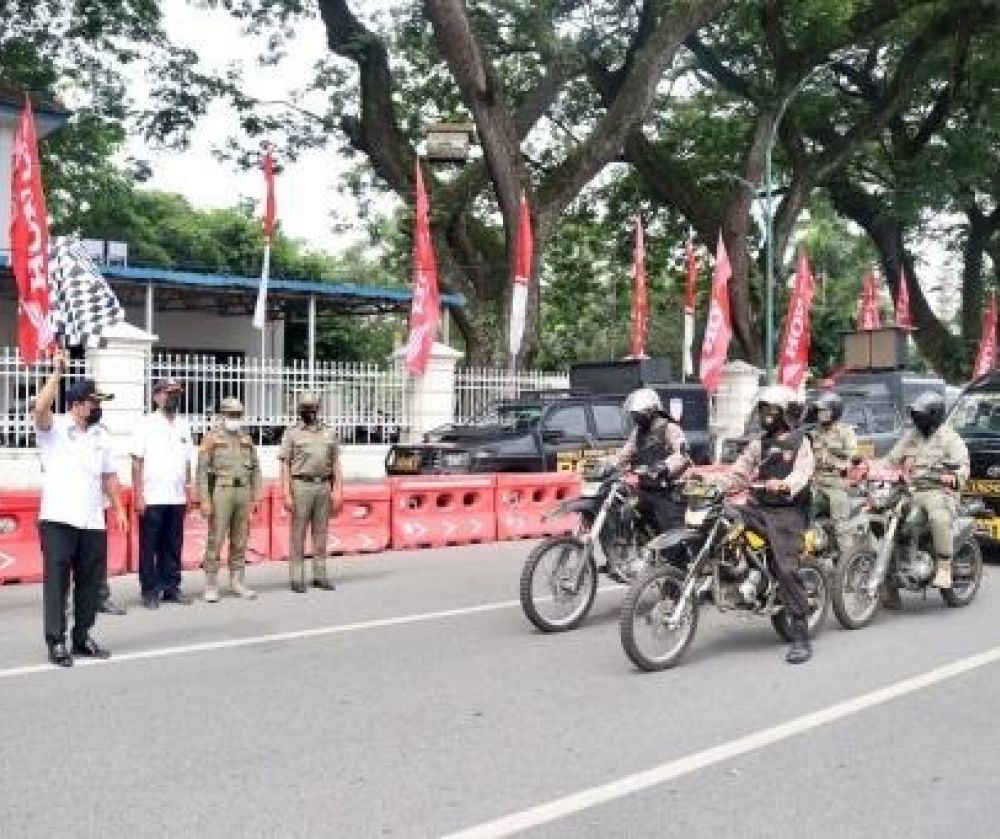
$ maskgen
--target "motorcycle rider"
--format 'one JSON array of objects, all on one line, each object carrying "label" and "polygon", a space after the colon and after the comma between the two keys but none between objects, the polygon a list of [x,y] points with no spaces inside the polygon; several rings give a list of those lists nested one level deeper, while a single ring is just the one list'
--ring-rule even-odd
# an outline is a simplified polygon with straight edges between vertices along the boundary
[{"label": "motorcycle rider", "polygon": [[840,421],[844,410],[843,399],[834,391],[824,391],[815,400],[817,425],[811,437],[815,461],[814,492],[814,501],[826,501],[834,527],[838,546],[841,556],[849,549],[852,535],[847,523],[850,517],[850,502],[848,491],[851,484],[849,476],[857,453],[857,442],[854,430],[849,424]]},{"label": "motorcycle rider", "polygon": [[[934,391],[924,391],[914,400],[909,410],[914,427],[907,429],[885,457],[885,462],[907,472],[916,470],[933,474],[940,483],[940,488],[918,489],[912,495],[914,505],[925,511],[931,532],[936,562],[936,573],[931,585],[940,588],[952,588],[953,525],[959,509],[960,489],[970,475],[970,461],[967,447],[955,430],[944,424],[945,402],[942,395]],[[886,605],[893,606],[898,605],[898,589],[886,588]]]},{"label": "motorcycle rider", "polygon": [[772,567],[783,603],[790,616],[792,643],[785,660],[791,664],[805,663],[812,655],[807,620],[810,608],[807,593],[797,573],[803,533],[806,527],[810,484],[814,470],[814,457],[807,432],[793,419],[800,403],[796,394],[784,385],[762,387],[758,394],[756,408],[763,433],[748,444],[728,474],[719,481],[723,489],[730,490],[741,484],[762,484],[762,488],[753,490],[745,512],[749,520],[765,531],[771,550]]},{"label": "motorcycle rider", "polygon": [[685,505],[672,499],[671,492],[677,480],[691,464],[685,434],[678,422],[667,413],[657,392],[650,388],[642,388],[632,392],[625,401],[624,409],[632,419],[633,429],[618,456],[618,465],[647,467],[639,474],[638,497],[638,509],[641,514],[656,525],[658,533],[678,526],[683,519]]}]

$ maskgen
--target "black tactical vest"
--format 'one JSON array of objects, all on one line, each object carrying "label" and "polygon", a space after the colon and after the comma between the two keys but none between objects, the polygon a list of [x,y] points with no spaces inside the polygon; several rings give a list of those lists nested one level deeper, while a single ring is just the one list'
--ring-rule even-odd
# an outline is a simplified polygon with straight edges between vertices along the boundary
[{"label": "black tactical vest", "polygon": [[[796,458],[805,436],[801,428],[782,436],[772,436],[766,435],[761,438],[761,461],[757,471],[756,480],[762,483],[771,480],[782,481],[792,473]],[[791,497],[784,493],[776,494],[763,491],[754,492],[755,499],[764,506],[772,506],[808,508],[810,497],[808,488]]]}]

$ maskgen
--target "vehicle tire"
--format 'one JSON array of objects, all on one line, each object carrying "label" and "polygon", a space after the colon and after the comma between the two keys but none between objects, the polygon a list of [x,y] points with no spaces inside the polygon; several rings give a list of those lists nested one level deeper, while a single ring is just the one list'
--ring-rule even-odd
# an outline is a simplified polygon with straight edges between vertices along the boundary
[{"label": "vehicle tire", "polygon": [[840,624],[846,629],[853,630],[865,627],[873,621],[879,609],[880,599],[878,591],[871,598],[866,591],[877,560],[876,552],[868,550],[859,550],[851,553],[842,559],[838,566],[833,580],[831,596],[833,610]]},{"label": "vehicle tire", "polygon": [[970,538],[960,546],[953,559],[952,570],[952,588],[940,590],[941,597],[949,607],[957,608],[970,604],[975,597],[981,583],[983,571],[983,562],[981,549],[975,538]]},{"label": "vehicle tire", "polygon": [[[638,578],[630,588],[622,607],[619,624],[621,640],[625,653],[635,666],[647,672],[664,670],[677,665],[693,638],[697,627],[698,611],[698,599],[693,597],[676,630],[666,626],[665,619],[680,597],[684,579],[675,569],[668,566],[660,566],[649,571]],[[657,640],[669,638],[668,642],[655,649]],[[653,635],[652,644],[646,636]]]},{"label": "vehicle tire", "polygon": [[[810,638],[814,638],[824,626],[830,610],[830,586],[829,578],[821,563],[811,557],[805,557],[800,560],[798,573],[814,607],[808,618],[808,633]],[[779,637],[790,644],[793,640],[789,615],[785,609],[771,616],[772,625]]]},{"label": "vehicle tire", "polygon": [[[534,548],[525,562],[520,581],[520,598],[524,614],[535,627],[546,632],[559,632],[575,628],[585,619],[591,608],[597,591],[598,573],[592,554],[588,552],[580,539],[573,536],[560,536],[547,539]],[[571,585],[579,568],[578,562],[587,562],[578,589],[574,592]]]}]

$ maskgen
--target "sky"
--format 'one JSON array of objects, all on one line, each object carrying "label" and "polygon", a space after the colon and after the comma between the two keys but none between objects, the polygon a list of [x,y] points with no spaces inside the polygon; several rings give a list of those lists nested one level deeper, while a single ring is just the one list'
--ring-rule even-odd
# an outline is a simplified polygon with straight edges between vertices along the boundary
[{"label": "sky", "polygon": [[[326,53],[321,23],[300,27],[294,50],[281,65],[281,70],[258,67],[254,60],[262,43],[243,33],[239,22],[223,11],[194,8],[185,0],[164,0],[165,28],[174,42],[197,51],[206,69],[219,70],[235,62],[244,68],[248,91],[261,98],[282,99],[307,79],[310,65]],[[236,131],[234,112],[219,105],[212,107],[194,131],[187,151],[156,151],[134,137],[126,146],[125,155],[149,161],[153,173],[147,187],[181,193],[198,207],[229,207],[244,197],[263,199],[263,177],[259,171],[242,171],[234,164],[216,159],[211,151]],[[305,154],[293,162],[286,162],[275,186],[279,220],[284,232],[317,248],[337,252],[363,235],[353,200],[337,193],[336,187],[349,165],[334,149]],[[354,235],[334,232],[330,216],[334,210],[339,218],[358,226]]]}]

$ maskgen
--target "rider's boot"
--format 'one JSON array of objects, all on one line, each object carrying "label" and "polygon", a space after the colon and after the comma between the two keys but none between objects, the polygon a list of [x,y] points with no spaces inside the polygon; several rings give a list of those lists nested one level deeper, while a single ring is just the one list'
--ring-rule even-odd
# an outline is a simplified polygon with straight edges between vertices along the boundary
[{"label": "rider's boot", "polygon": [[786,661],[790,664],[799,664],[807,662],[812,656],[812,650],[808,632],[807,619],[800,617],[792,617],[791,624],[792,644],[786,656]]},{"label": "rider's boot", "polygon": [[902,605],[898,586],[894,583],[887,580],[882,588],[880,596],[882,607],[889,610],[897,610],[901,609]]},{"label": "rider's boot", "polygon": [[952,586],[952,561],[951,557],[939,557],[937,560],[937,567],[936,574],[932,582],[932,586],[942,589],[950,589]]}]

